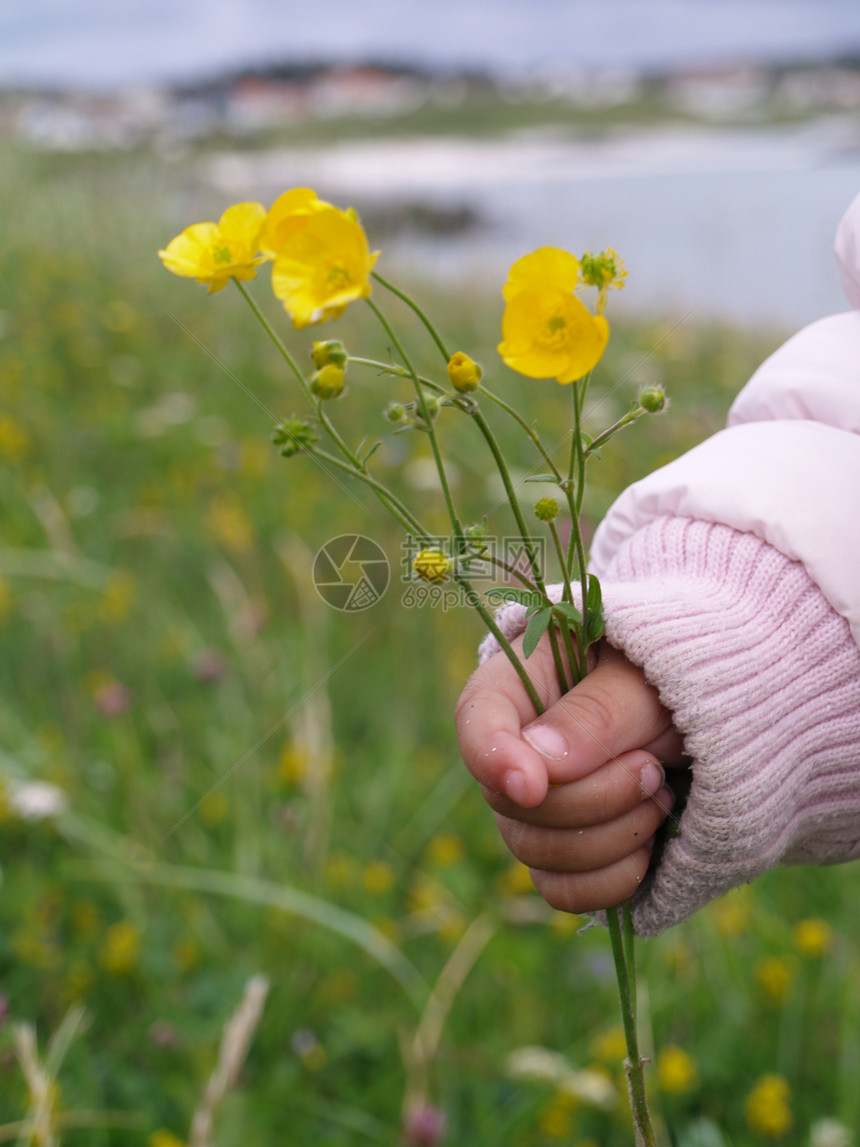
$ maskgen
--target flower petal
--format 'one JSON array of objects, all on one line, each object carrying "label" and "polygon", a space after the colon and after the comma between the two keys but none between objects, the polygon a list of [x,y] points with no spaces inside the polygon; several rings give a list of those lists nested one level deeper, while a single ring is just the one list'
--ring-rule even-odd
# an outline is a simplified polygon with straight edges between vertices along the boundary
[{"label": "flower petal", "polygon": [[579,261],[570,253],[554,247],[543,247],[519,259],[510,269],[507,282],[503,291],[503,297],[508,301],[521,290],[535,287],[544,289],[553,288],[569,293],[573,292],[578,282],[579,270]]},{"label": "flower petal", "polygon": [[158,252],[159,256],[167,269],[178,276],[207,279],[216,271],[212,251],[219,238],[219,227],[213,222],[204,222],[190,226],[172,240],[165,249]]}]

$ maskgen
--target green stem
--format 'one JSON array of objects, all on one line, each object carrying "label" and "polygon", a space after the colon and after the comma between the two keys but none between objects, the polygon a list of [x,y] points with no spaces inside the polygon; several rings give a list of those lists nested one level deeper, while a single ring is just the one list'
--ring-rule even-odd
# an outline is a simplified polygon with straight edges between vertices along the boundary
[{"label": "green stem", "polygon": [[622,931],[624,943],[625,959],[631,996],[634,1024],[638,1020],[637,1009],[637,988],[635,954],[635,936],[633,927],[631,903],[629,899],[623,902],[621,906],[622,912]]},{"label": "green stem", "polygon": [[336,467],[353,477],[361,481],[374,491],[383,503],[407,531],[423,543],[428,545],[433,544],[433,539],[396,495],[364,470],[357,469],[328,452],[316,449],[306,451],[315,457]]},{"label": "green stem", "polygon": [[567,558],[567,569],[572,568],[575,555],[578,568],[581,591],[581,610],[583,621],[577,632],[578,657],[577,680],[581,680],[587,672],[586,660],[587,648],[586,638],[589,628],[586,564],[580,522],[581,502],[580,487],[585,485],[585,462],[582,456],[581,404],[588,378],[582,379],[582,392],[578,382],[572,383],[572,409],[573,425],[568,477],[565,487],[566,496],[571,519],[571,530]]},{"label": "green stem", "polygon": [[[378,362],[380,361],[350,355],[348,359],[349,364],[369,367],[377,369],[382,373],[390,374],[396,377],[412,379],[413,375],[409,370],[396,364]],[[446,387],[419,374],[418,382],[440,394],[449,394]]]},{"label": "green stem", "polygon": [[535,708],[538,715],[543,714],[546,710],[537,693],[533,683],[525,667],[496,623],[492,615],[486,608],[477,593],[466,578],[459,574],[455,574],[453,579],[465,589],[468,603],[477,611],[507,657],[518,676]]},{"label": "green stem", "polygon": [[563,480],[561,473],[544,447],[533,427],[510,405],[497,395],[481,385],[478,391],[504,410],[523,428],[539,451],[543,459],[552,472],[555,478],[560,484]]},{"label": "green stem", "polygon": [[523,517],[506,462],[496,439],[478,406],[474,403],[471,413],[491,452],[504,485],[508,501],[524,545],[534,580],[540,592],[546,595],[546,588],[542,572]]},{"label": "green stem", "polygon": [[309,387],[304,375],[282,341],[276,333],[243,283],[236,279],[232,279],[247,302],[292,372],[300,383],[308,398],[311,398]]},{"label": "green stem", "polygon": [[[456,512],[434,426],[427,407],[425,395],[412,362],[390,325],[372,299],[368,298],[365,301],[380,322],[408,370],[412,379],[421,416],[425,423],[451,524],[453,531],[457,550],[461,551],[463,547],[463,529]],[[388,286],[383,280],[383,285]]]},{"label": "green stem", "polygon": [[[498,557],[488,553],[475,555],[476,559],[487,561],[491,564],[503,570],[511,576],[519,580],[522,585],[536,593],[540,593],[536,585],[509,563]],[[549,598],[545,598],[547,604],[551,604]]]},{"label": "green stem", "polygon": [[634,423],[646,412],[641,406],[628,412],[594,439],[584,450],[585,460],[618,432],[626,426]]},{"label": "green stem", "polygon": [[647,1103],[644,1075],[644,1062],[639,1053],[635,1019],[629,979],[630,972],[625,955],[625,944],[621,934],[618,906],[607,909],[607,916],[627,1050],[625,1065],[637,1147],[658,1147]]},{"label": "green stem", "polygon": [[440,351],[446,364],[450,361],[451,356],[434,325],[422,309],[412,298],[375,272],[372,272],[372,277],[382,286],[399,298],[416,314],[430,334]]}]

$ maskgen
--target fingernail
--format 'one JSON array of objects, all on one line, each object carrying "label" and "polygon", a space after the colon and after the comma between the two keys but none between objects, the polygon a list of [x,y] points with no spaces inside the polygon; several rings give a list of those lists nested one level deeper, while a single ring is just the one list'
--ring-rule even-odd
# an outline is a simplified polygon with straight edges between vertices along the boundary
[{"label": "fingernail", "polygon": [[654,762],[648,762],[642,769],[640,773],[640,784],[645,795],[650,796],[656,793],[662,786],[665,779],[665,775],[662,766]]},{"label": "fingernail", "polygon": [[502,787],[506,796],[518,804],[522,805],[526,796],[526,787],[524,774],[520,770],[512,769],[505,773],[502,780]]},{"label": "fingernail", "polygon": [[533,725],[522,733],[524,739],[535,749],[544,756],[553,760],[560,760],[568,755],[569,749],[567,742],[561,734],[548,725]]},{"label": "fingernail", "polygon": [[665,786],[658,791],[654,798],[659,807],[666,813],[670,812],[675,803],[675,794],[669,787]]}]

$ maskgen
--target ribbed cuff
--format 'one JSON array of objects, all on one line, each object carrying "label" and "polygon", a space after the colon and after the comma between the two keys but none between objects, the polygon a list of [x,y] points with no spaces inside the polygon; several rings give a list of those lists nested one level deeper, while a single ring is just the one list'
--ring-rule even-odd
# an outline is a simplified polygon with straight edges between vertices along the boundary
[{"label": "ribbed cuff", "polygon": [[[692,759],[692,784],[677,830],[634,898],[634,924],[639,935],[653,935],[687,918],[708,901],[780,863],[834,863],[860,857],[860,654],[845,620],[831,608],[805,570],[760,539],[725,526],[679,518],[661,518],[639,531],[621,548],[602,578],[607,640],[642,669],[668,709]],[[521,631],[522,621],[509,606],[501,620],[507,637]],[[485,658],[491,648],[485,640],[481,652]]]}]

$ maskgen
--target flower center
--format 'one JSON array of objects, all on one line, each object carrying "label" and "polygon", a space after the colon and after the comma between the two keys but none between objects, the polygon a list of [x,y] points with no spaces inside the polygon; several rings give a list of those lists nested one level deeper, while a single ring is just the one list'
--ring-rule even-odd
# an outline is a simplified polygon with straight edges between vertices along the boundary
[{"label": "flower center", "polygon": [[336,292],[350,286],[352,282],[352,278],[348,269],[340,264],[335,264],[329,267],[327,275],[327,286],[331,291]]},{"label": "flower center", "polygon": [[539,343],[543,348],[550,350],[558,350],[565,346],[568,340],[568,323],[565,315],[555,310],[547,314],[540,328]]},{"label": "flower center", "polygon": [[231,261],[231,255],[229,247],[224,246],[214,248],[213,255],[214,262],[219,265],[229,264]]}]

